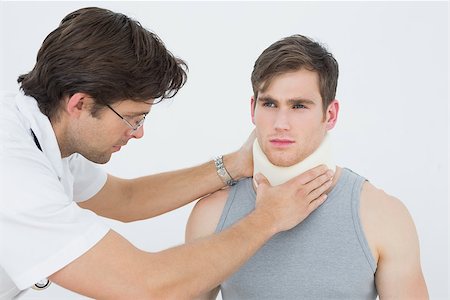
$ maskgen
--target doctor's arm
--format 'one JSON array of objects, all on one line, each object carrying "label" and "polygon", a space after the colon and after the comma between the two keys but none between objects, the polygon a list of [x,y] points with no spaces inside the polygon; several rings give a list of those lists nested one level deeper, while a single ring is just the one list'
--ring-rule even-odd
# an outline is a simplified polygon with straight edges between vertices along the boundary
[{"label": "doctor's arm", "polygon": [[[199,166],[132,179],[122,179],[109,175],[103,188],[92,198],[78,204],[83,208],[90,209],[99,215],[124,222],[128,222],[150,218],[178,208],[206,195],[216,191],[225,185],[217,174],[214,162],[210,161]],[[242,147],[237,151],[223,157],[224,165],[234,179],[251,176],[253,171],[252,154],[252,145],[255,137],[253,132]]]},{"label": "doctor's arm", "polygon": [[278,232],[290,229],[303,220],[325,200],[324,192],[329,188],[331,174],[327,173],[325,166],[314,169],[285,184],[275,187],[270,187],[267,182],[259,181],[256,208],[246,217],[223,232],[173,248],[155,253],[146,252],[138,249],[112,230],[92,248],[75,260],[49,277],[49,279],[66,288],[89,297],[100,299],[191,299],[203,294],[217,286],[235,271],[247,260],[269,239]]}]

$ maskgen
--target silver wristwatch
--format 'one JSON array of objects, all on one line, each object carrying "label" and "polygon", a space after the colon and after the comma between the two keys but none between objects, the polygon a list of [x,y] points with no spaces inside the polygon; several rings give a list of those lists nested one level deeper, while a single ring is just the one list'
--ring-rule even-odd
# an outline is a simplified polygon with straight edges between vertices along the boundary
[{"label": "silver wristwatch", "polygon": [[237,182],[237,181],[233,179],[226,169],[223,162],[223,156],[221,155],[219,156],[214,157],[214,161],[216,169],[218,175],[221,179],[226,185],[231,186],[235,185]]}]

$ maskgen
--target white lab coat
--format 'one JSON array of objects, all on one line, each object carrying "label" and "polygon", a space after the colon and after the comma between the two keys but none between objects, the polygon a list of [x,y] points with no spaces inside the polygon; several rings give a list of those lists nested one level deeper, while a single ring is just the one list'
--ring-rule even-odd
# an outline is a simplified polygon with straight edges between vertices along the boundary
[{"label": "white lab coat", "polygon": [[[0,299],[10,299],[20,291],[28,288],[37,282],[59,270],[86,252],[100,240],[109,231],[109,226],[91,211],[80,208],[75,202],[87,200],[98,192],[106,182],[106,173],[94,164],[78,154],[62,159],[55,135],[48,118],[40,112],[35,99],[21,94],[14,95],[2,93],[0,99]],[[39,150],[31,134],[31,129],[35,134],[43,151]]]}]

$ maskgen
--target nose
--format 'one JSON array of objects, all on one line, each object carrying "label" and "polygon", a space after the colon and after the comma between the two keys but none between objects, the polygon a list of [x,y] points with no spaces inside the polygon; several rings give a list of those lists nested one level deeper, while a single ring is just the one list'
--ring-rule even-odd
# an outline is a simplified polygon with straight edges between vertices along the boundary
[{"label": "nose", "polygon": [[131,133],[131,137],[134,138],[139,139],[143,137],[144,133],[144,126],[142,126],[135,131]]},{"label": "nose", "polygon": [[290,128],[288,114],[289,113],[283,110],[279,110],[276,115],[275,117],[274,124],[274,129],[279,130],[289,130]]}]

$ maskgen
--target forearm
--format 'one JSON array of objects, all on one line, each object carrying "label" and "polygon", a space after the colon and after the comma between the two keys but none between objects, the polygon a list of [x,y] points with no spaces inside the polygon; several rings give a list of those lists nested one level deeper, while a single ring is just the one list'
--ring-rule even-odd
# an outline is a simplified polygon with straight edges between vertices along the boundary
[{"label": "forearm", "polygon": [[[121,213],[126,220],[131,221],[145,219],[156,216],[180,207],[224,187],[224,184],[216,173],[216,169],[213,160],[199,166],[137,178],[129,181],[130,189],[130,199],[126,200],[127,204],[126,208],[121,207]],[[226,167],[234,179],[244,176],[244,171],[240,170],[240,166],[235,163],[235,152],[223,157]]]},{"label": "forearm", "polygon": [[276,232],[275,219],[268,214],[260,213],[254,211],[250,215],[222,233],[191,243],[155,253],[150,253],[139,250],[114,231],[110,231],[107,235],[88,251],[48,278],[61,286],[86,296],[97,299],[192,299],[212,289],[240,267],[247,260]]},{"label": "forearm", "polygon": [[[238,223],[219,234],[174,248],[155,254],[150,272],[155,275],[148,277],[150,285],[159,286],[155,289],[162,293],[155,295],[156,298],[169,299],[194,298],[206,293],[216,287],[234,272],[258,250],[275,232],[275,228],[270,225],[273,221],[258,212],[256,210]],[[164,272],[157,271],[164,270]]]},{"label": "forearm", "polygon": [[[78,203],[83,208],[92,210],[99,215],[125,222],[136,221],[153,217],[175,209],[226,186],[217,174],[213,160],[196,167],[131,179],[122,179],[109,175],[106,184],[96,195],[85,201]],[[252,132],[247,140],[240,149],[223,157],[225,167],[234,180],[253,175],[252,147],[256,134]]]}]

